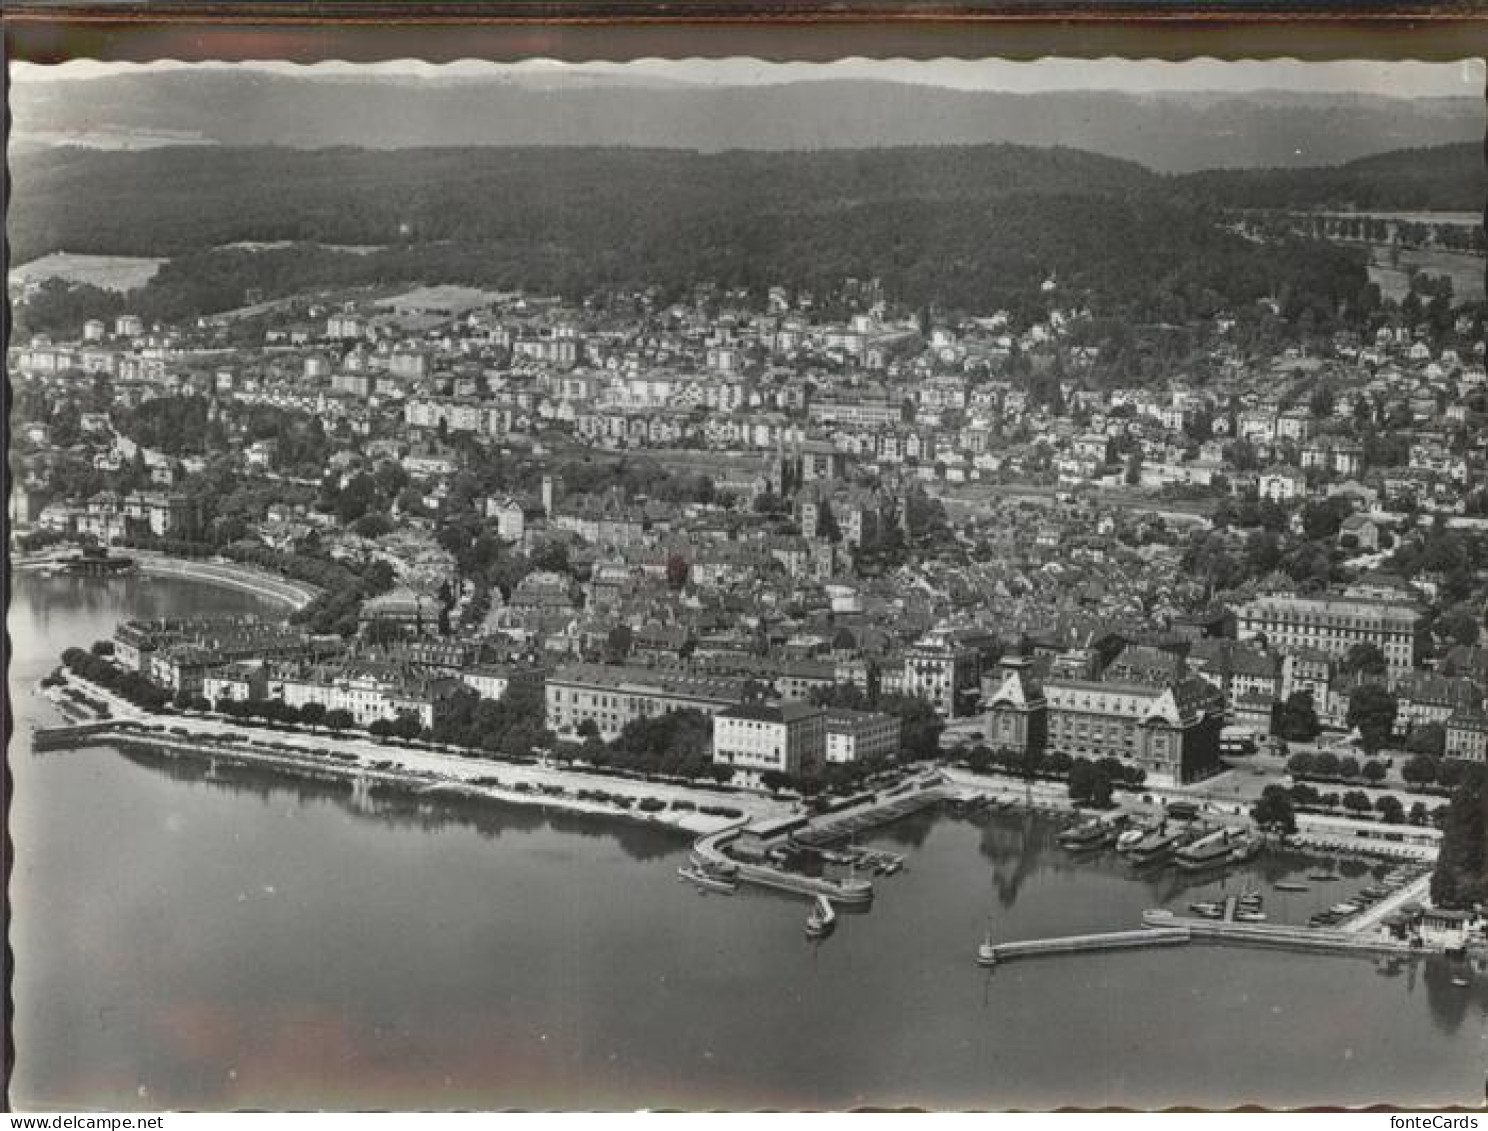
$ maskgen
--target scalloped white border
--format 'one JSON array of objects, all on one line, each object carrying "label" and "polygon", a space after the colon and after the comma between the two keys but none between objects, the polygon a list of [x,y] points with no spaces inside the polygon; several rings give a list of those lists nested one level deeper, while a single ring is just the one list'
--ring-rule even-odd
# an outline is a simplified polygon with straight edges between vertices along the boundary
[{"label": "scalloped white border", "polygon": [[752,85],[849,78],[868,78],[956,89],[1035,93],[1058,90],[1118,90],[1134,93],[1179,93],[1193,91],[1240,94],[1264,90],[1327,94],[1353,93],[1413,97],[1480,96],[1488,74],[1483,58],[1469,58],[1446,62],[1348,60],[1304,61],[1294,58],[1228,61],[1205,55],[1179,61],[1113,56],[1090,59],[1049,56],[1034,60],[886,57],[847,56],[830,62],[773,62],[745,56],[710,58],[693,55],[680,58],[645,57],[622,62],[599,60],[572,62],[537,56],[508,64],[468,58],[439,64],[407,57],[360,64],[341,60],[295,63],[280,60],[105,62],[82,58],[49,65],[15,61],[9,67],[14,82],[84,79],[123,73],[151,73],[190,68],[255,69],[303,77],[375,75],[458,78],[604,75],[687,85]]}]

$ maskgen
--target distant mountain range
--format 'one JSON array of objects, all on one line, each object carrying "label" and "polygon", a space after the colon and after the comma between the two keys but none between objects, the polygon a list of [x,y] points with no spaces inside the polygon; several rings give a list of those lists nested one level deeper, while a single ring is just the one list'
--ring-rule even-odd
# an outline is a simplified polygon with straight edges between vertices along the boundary
[{"label": "distant mountain range", "polygon": [[477,78],[304,76],[212,69],[12,84],[13,145],[21,151],[68,142],[104,147],[133,148],[188,141],[229,146],[408,148],[418,146],[621,146],[698,150],[803,150],[998,143],[1067,147],[1135,161],[1157,172],[1334,165],[1384,151],[1482,139],[1481,99],[1322,95],[1267,91],[1245,94],[1171,93],[1140,95],[1098,90],[1026,94],[974,91],[874,80],[819,80],[743,86],[720,86],[580,72]]}]

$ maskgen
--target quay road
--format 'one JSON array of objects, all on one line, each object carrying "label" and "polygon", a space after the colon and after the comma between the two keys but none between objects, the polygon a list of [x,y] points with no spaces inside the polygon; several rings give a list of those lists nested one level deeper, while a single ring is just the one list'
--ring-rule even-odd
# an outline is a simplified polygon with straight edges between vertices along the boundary
[{"label": "quay road", "polygon": [[[243,742],[282,742],[327,755],[336,752],[353,756],[350,763],[328,759],[324,768],[353,775],[388,762],[384,769],[461,789],[471,795],[522,803],[621,816],[623,812],[580,801],[572,796],[580,790],[595,790],[640,800],[652,796],[669,804],[659,821],[698,835],[738,821],[669,807],[673,801],[738,809],[747,821],[781,818],[799,810],[792,804],[763,795],[714,791],[673,783],[639,781],[544,765],[524,765],[442,752],[410,749],[365,738],[311,731],[246,727],[224,717],[212,715],[150,715],[105,689],[65,671],[68,683],[109,704],[114,722],[129,721],[168,728],[161,735],[170,740],[172,729],[186,732],[172,737],[199,740],[204,754],[231,758],[234,744],[220,742],[224,734],[240,735]],[[500,787],[481,785],[475,779],[499,779]],[[562,789],[564,794],[544,793],[544,789]],[[645,813],[629,812],[631,817],[646,817]]]},{"label": "quay road", "polygon": [[[1437,829],[1408,826],[1386,826],[1374,821],[1327,815],[1299,813],[1297,817],[1297,836],[1325,851],[1365,852],[1375,848],[1387,855],[1434,860],[1440,835]],[[1250,804],[1211,799],[1203,792],[1207,782],[1185,787],[1143,787],[1139,793],[1119,792],[1116,799],[1121,809],[1143,818],[1158,818],[1164,815],[1164,804],[1175,801],[1189,801],[1200,805],[1199,820],[1213,825],[1249,826]],[[1037,781],[1030,784],[1008,776],[980,775],[959,767],[947,767],[943,772],[949,784],[1050,811],[1071,812],[1076,810],[1063,782]],[[1424,843],[1382,842],[1372,839],[1380,833],[1391,830],[1421,838]]]}]

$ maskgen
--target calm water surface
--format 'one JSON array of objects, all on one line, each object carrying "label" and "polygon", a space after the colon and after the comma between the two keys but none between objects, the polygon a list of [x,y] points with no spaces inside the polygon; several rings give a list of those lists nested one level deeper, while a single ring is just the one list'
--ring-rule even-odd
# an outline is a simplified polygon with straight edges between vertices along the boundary
[{"label": "calm water surface", "polygon": [[[176,580],[88,581],[16,577],[11,606],[15,861],[11,880],[16,1060],[11,1099],[19,1107],[742,1107],[1354,1104],[1482,1103],[1488,1054],[1488,988],[1456,989],[1445,962],[1415,963],[1392,975],[1367,960],[1197,947],[1012,963],[988,976],[971,959],[986,926],[1005,939],[1132,926],[1146,906],[1184,904],[1317,866],[1305,858],[1263,860],[1254,873],[1195,883],[1176,873],[1135,880],[1111,854],[1077,861],[1055,848],[1048,823],[1013,815],[982,825],[924,815],[880,831],[874,842],[909,852],[907,872],[880,882],[878,903],[816,947],[803,938],[804,903],[772,895],[702,896],[674,879],[687,844],[651,830],[517,808],[456,810],[390,797],[355,804],[343,785],[285,782],[253,771],[97,749],[33,756],[27,725],[50,716],[32,690],[63,648],[105,637],[123,616],[275,611],[254,597]],[[1293,897],[1265,889],[1272,918],[1298,919],[1369,881],[1364,869],[1348,866],[1343,880]]]}]

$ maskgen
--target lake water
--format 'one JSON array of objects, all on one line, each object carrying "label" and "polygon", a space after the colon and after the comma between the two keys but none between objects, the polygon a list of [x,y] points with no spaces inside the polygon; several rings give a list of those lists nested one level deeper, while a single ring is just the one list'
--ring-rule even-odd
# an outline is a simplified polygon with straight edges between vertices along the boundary
[{"label": "lake water", "polygon": [[[15,1063],[11,1101],[22,1108],[303,1107],[986,1107],[1482,1103],[1488,1059],[1488,988],[1455,988],[1444,960],[1411,964],[1392,975],[1369,960],[1202,946],[1028,961],[982,972],[972,958],[985,929],[1007,939],[1134,926],[1145,906],[1175,906],[1309,868],[1309,859],[1263,860],[1258,874],[1195,883],[1173,871],[1137,880],[1110,854],[1076,860],[1055,847],[1047,821],[1002,815],[983,825],[927,814],[881,830],[874,842],[909,853],[907,871],[882,881],[871,912],[848,915],[820,946],[803,938],[804,902],[764,893],[704,897],[675,880],[687,843],[649,829],[513,807],[456,809],[391,797],[356,803],[342,785],[287,782],[253,771],[101,748],[33,756],[27,726],[52,716],[33,688],[66,646],[91,644],[127,616],[275,611],[251,596],[176,580],[86,580],[16,576],[10,609],[14,871],[11,878]],[[1294,897],[1265,888],[1268,914],[1295,920],[1368,881],[1352,866],[1343,880]]]}]

